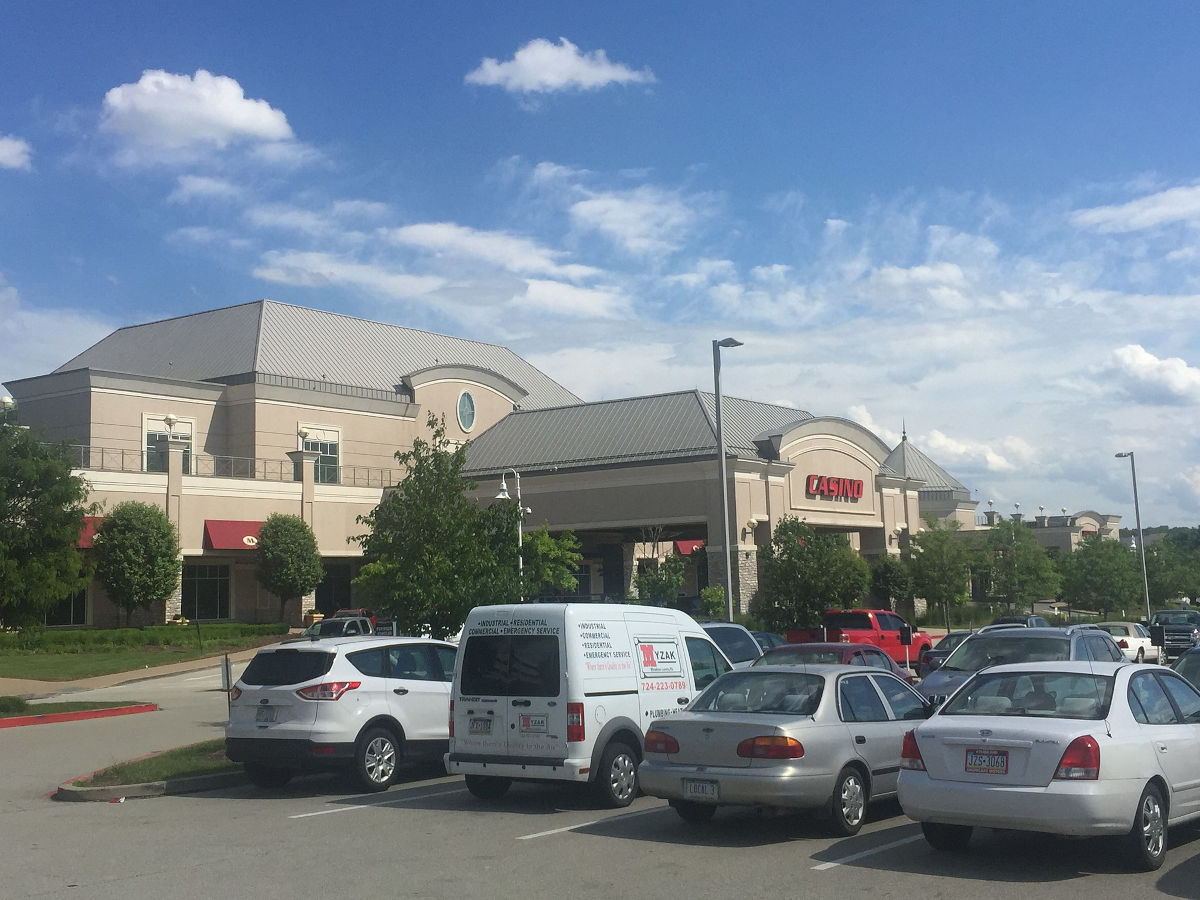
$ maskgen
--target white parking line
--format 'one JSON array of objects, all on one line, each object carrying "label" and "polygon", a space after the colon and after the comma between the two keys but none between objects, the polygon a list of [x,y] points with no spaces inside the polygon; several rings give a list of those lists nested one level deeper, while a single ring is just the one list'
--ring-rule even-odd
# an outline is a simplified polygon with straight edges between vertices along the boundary
[{"label": "white parking line", "polygon": [[466,788],[416,795],[411,795],[386,799],[372,803],[358,804],[313,812],[289,816],[288,819],[299,819],[384,806],[399,804],[410,801],[438,797],[443,797],[466,792]]},{"label": "white parking line", "polygon": [[918,834],[876,847],[833,861],[820,864],[811,868],[816,871],[823,871],[879,853],[923,839],[922,834]]},{"label": "white parking line", "polygon": [[597,824],[601,822],[610,822],[639,816],[660,811],[667,807],[657,806],[650,809],[594,820],[560,828],[522,836],[517,837],[518,840],[527,840],[567,832]]}]

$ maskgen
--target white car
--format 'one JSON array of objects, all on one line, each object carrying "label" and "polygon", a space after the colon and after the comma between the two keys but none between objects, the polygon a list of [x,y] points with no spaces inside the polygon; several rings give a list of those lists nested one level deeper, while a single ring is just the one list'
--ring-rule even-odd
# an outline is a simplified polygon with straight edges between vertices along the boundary
[{"label": "white car", "polygon": [[1121,835],[1126,856],[1135,869],[1154,870],[1164,862],[1168,827],[1200,817],[1200,693],[1186,679],[1161,666],[1079,661],[1026,663],[998,666],[977,673],[930,718],[905,736],[897,796],[906,815],[920,822],[927,841],[938,850],[963,850],[976,826],[1079,836]]},{"label": "white car", "polygon": [[249,780],[261,787],[283,787],[296,772],[342,768],[353,771],[364,791],[384,791],[393,781],[404,758],[439,758],[448,748],[449,699],[457,648],[445,642],[410,637],[359,636],[316,639],[261,648],[230,692],[229,719],[226,729],[226,755],[230,760],[243,763]]},{"label": "white car", "polygon": [[1139,623],[1133,622],[1101,622],[1097,627],[1109,633],[1115,640],[1128,660],[1139,662],[1162,662],[1162,649],[1153,644],[1148,629]]}]

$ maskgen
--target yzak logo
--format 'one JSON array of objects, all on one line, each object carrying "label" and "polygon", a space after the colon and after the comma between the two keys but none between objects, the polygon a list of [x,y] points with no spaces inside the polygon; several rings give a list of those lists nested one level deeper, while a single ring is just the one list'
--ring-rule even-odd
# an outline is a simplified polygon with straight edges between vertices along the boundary
[{"label": "yzak logo", "polygon": [[657,668],[657,663],[655,656],[655,650],[653,645],[645,644],[638,645],[642,655],[642,664],[643,668]]},{"label": "yzak logo", "polygon": [[643,675],[652,674],[657,677],[681,673],[679,649],[675,641],[653,641],[651,642],[638,642],[637,646],[640,653],[641,669]]}]

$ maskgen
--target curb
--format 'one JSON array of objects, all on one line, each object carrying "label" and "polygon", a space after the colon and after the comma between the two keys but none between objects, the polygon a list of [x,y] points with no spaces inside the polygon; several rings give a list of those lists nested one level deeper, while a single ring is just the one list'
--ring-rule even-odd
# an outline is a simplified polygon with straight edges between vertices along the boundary
[{"label": "curb", "polygon": [[127,799],[134,799],[186,794],[243,785],[248,782],[243,772],[229,772],[129,785],[116,785],[100,787],[80,787],[69,782],[61,784],[52,796],[55,800],[77,802],[123,802]]},{"label": "curb", "polygon": [[157,711],[159,707],[153,703],[91,710],[28,715],[0,718],[0,728],[5,728],[103,718]]}]

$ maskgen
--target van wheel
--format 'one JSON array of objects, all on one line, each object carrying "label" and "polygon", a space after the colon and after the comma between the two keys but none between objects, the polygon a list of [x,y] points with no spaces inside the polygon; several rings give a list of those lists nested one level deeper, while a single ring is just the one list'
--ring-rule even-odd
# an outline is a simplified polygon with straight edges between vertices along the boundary
[{"label": "van wheel", "polygon": [[355,774],[361,786],[365,791],[374,792],[386,790],[392,782],[396,774],[400,750],[397,741],[392,733],[383,729],[376,728],[368,731],[361,737],[357,745],[355,755]]},{"label": "van wheel", "polygon": [[620,808],[628,806],[636,796],[638,791],[637,774],[638,761],[632,750],[622,742],[613,742],[607,746],[602,756],[594,787],[600,802],[607,808]]},{"label": "van wheel", "polygon": [[957,852],[966,850],[974,829],[970,826],[964,826],[930,822],[922,822],[921,827],[926,841],[936,850],[948,852]]},{"label": "van wheel", "polygon": [[702,824],[711,820],[716,812],[717,805],[678,800],[670,801],[670,805],[685,822],[696,824]]},{"label": "van wheel", "polygon": [[498,800],[506,794],[511,784],[511,779],[497,777],[474,775],[465,775],[465,783],[468,791],[477,798],[485,800]]},{"label": "van wheel", "polygon": [[260,788],[281,788],[287,784],[293,776],[292,770],[268,766],[257,763],[244,763],[245,774],[252,784]]},{"label": "van wheel", "polygon": [[862,774],[855,768],[847,766],[839,774],[831,799],[831,829],[836,836],[847,837],[857,834],[863,824],[868,796],[868,790]]},{"label": "van wheel", "polygon": [[1167,842],[1166,810],[1159,788],[1148,784],[1142,793],[1131,830],[1125,838],[1125,848],[1127,857],[1132,866],[1140,871],[1153,871],[1158,869],[1164,861]]}]

